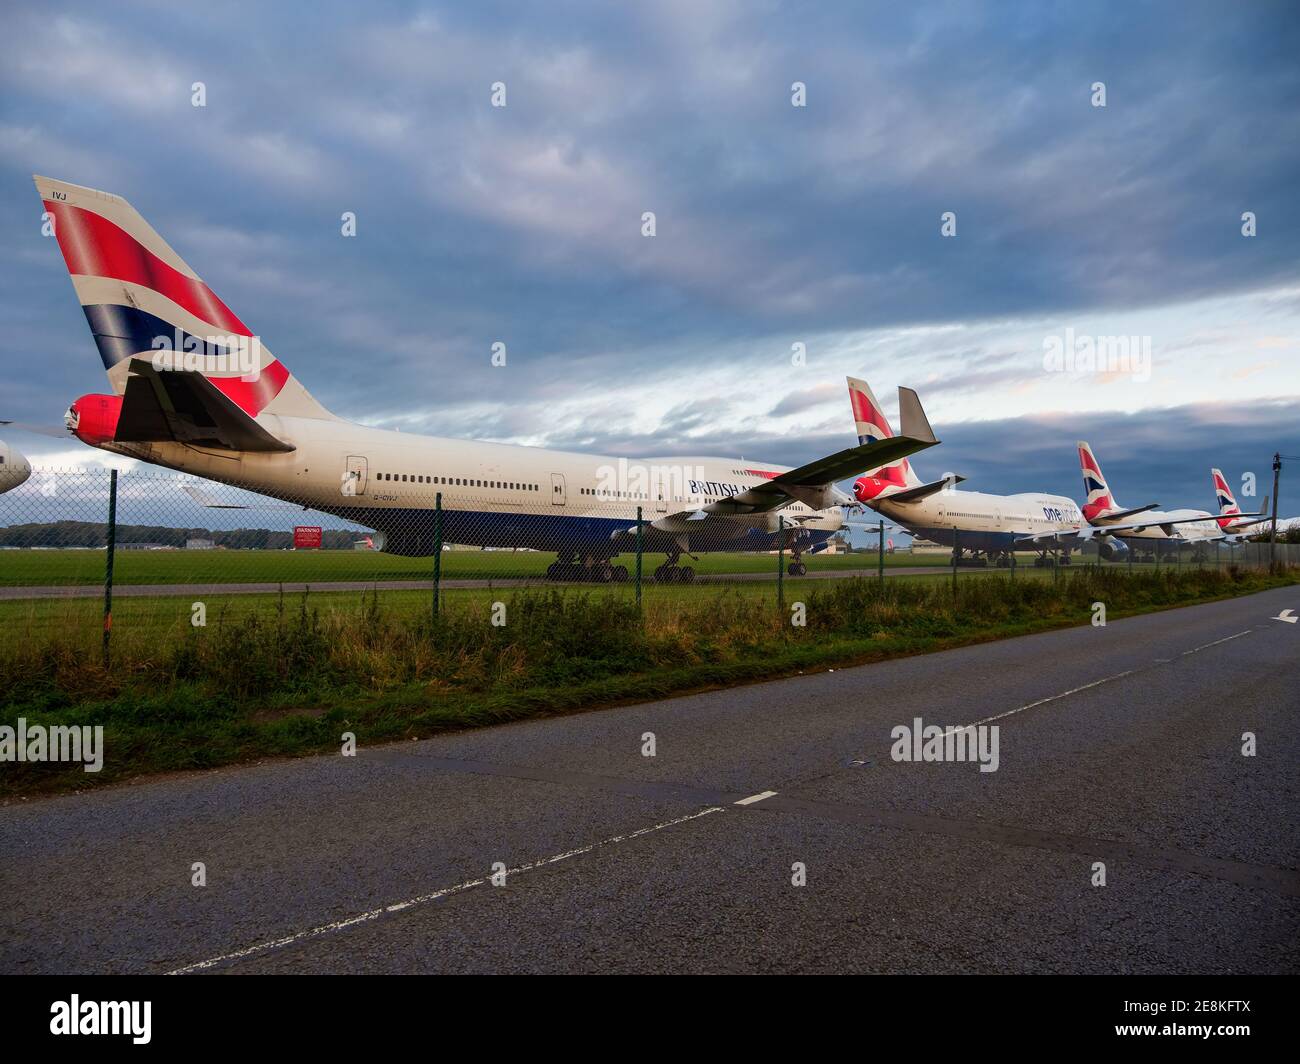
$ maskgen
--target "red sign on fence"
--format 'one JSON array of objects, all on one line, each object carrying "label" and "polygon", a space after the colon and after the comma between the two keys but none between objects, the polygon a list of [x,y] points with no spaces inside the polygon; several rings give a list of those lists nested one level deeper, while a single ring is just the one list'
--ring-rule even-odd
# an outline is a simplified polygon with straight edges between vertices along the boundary
[{"label": "red sign on fence", "polygon": [[294,549],[320,549],[322,545],[322,526],[295,526],[294,533]]}]

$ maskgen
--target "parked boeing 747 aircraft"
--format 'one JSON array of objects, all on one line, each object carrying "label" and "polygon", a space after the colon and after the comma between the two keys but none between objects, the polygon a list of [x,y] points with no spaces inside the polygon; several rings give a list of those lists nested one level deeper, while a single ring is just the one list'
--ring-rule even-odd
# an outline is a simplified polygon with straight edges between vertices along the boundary
[{"label": "parked boeing 747 aircraft", "polygon": [[[1187,543],[1236,540],[1222,525],[1222,520],[1203,510],[1187,509],[1160,511],[1148,506],[1133,510],[1123,510],[1118,506],[1089,443],[1080,440],[1077,445],[1081,470],[1087,496],[1082,512],[1094,530],[1154,549],[1160,542]],[[1238,514],[1236,519],[1263,517],[1264,513]],[[1131,522],[1124,519],[1136,513],[1144,514],[1141,521]]]},{"label": "parked boeing 747 aircraft", "polygon": [[[1211,473],[1219,508],[1218,524],[1223,532],[1228,535],[1249,535],[1270,530],[1255,528],[1249,531],[1253,526],[1271,523],[1271,515],[1264,512],[1268,510],[1269,499],[1266,495],[1261,512],[1256,514],[1243,514],[1228,483],[1219,469],[1213,468]],[[1300,523],[1300,519],[1293,518],[1278,520],[1278,534],[1283,534],[1290,526]]]},{"label": "parked boeing 747 aircraft", "polygon": [[[408,557],[433,554],[438,532],[445,543],[555,550],[559,558],[547,573],[557,579],[625,580],[628,571],[610,561],[635,544],[637,509],[644,511],[643,547],[668,555],[655,578],[685,582],[694,570],[677,564],[682,554],[715,550],[767,551],[783,539],[792,552],[791,575],[803,574],[802,553],[818,551],[845,522],[841,505],[852,501],[834,483],[937,444],[915,393],[901,388],[902,436],[878,437],[793,469],[771,463],[712,457],[654,458],[635,463],[610,457],[384,431],[351,423],[327,411],[126,201],[114,195],[36,175],[37,187],[108,375],[112,393],[82,396],[68,410],[65,422],[78,439],[95,447],[302,505],[374,529],[376,548]],[[436,531],[433,511],[437,494],[442,496],[441,528]]]},{"label": "parked boeing 747 aircraft", "polygon": [[[998,495],[960,490],[954,486],[966,478],[955,476],[925,483],[915,473],[905,457],[858,478],[853,486],[856,499],[904,527],[914,535],[952,547],[959,563],[968,555],[978,565],[992,558],[1001,568],[1009,565],[1014,549],[1036,549],[1035,565],[1047,564],[1047,550],[1058,546],[1067,565],[1070,551],[1097,535],[1086,527],[1077,505],[1068,497],[1039,493]],[[849,393],[860,444],[866,445],[892,437],[892,430],[866,381],[848,377]],[[1103,535],[1097,539],[1102,557],[1116,561],[1127,554],[1124,543]]]}]

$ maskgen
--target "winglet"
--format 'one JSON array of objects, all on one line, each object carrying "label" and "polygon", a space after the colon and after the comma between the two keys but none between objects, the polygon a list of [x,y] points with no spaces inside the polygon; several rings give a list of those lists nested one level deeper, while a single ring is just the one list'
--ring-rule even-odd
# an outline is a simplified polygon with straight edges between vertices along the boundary
[{"label": "winglet", "polygon": [[932,445],[939,442],[935,436],[916,392],[912,389],[900,386],[898,389],[901,427],[901,435]]}]

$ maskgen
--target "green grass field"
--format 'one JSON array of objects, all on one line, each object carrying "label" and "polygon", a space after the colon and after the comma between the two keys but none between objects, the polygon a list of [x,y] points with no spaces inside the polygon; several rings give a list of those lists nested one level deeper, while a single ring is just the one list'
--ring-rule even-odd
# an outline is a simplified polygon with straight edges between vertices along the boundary
[{"label": "green grass field", "polygon": [[[330,621],[343,621],[361,614],[377,601],[393,619],[408,622],[432,615],[431,590],[390,590],[377,591],[323,591],[272,593],[139,596],[117,596],[113,603],[113,647],[133,654],[191,631],[194,600],[202,598],[208,625],[245,623],[250,619],[272,620],[283,611],[295,612],[304,603]],[[0,601],[0,649],[22,642],[73,641],[89,653],[99,646],[102,635],[103,599],[99,595],[83,598],[47,598]],[[723,594],[739,601],[776,603],[776,581],[740,581],[730,584],[694,585],[658,585],[645,581],[642,600],[648,616],[665,618]],[[442,594],[442,610],[452,613],[486,607],[510,594],[510,588],[445,589]],[[584,591],[619,601],[635,601],[635,587],[631,582],[618,585],[554,585],[565,590]],[[786,602],[796,602],[825,582],[787,578],[784,585]],[[912,582],[951,582],[950,570],[937,568],[934,575],[905,575],[888,578]],[[1051,580],[1051,570],[1020,569],[1016,579]],[[959,580],[995,575],[998,570],[960,570]]]},{"label": "green grass field", "polygon": [[[114,562],[116,584],[360,581],[427,580],[432,577],[432,558],[404,558],[372,551],[341,550],[297,551],[149,551],[117,550]],[[103,583],[106,556],[103,550],[69,549],[65,550],[0,550],[0,586],[38,586]],[[541,577],[555,555],[539,552],[448,550],[442,555],[442,574],[449,579],[497,579]],[[719,553],[701,555],[698,562],[690,561],[700,575],[775,571],[776,557],[768,554]],[[809,570],[873,569],[878,565],[876,553],[809,556]],[[886,554],[885,566],[946,565],[947,555]],[[642,564],[647,575],[665,559],[663,555],[646,554]],[[617,563],[634,567],[635,555],[620,555]]]}]

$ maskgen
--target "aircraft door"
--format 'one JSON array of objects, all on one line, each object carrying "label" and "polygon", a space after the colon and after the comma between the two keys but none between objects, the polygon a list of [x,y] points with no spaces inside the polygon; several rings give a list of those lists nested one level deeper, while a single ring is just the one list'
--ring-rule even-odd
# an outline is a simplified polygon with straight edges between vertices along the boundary
[{"label": "aircraft door", "polygon": [[347,456],[343,477],[342,494],[352,496],[360,496],[365,494],[367,479],[367,458],[360,456]]},{"label": "aircraft door", "polygon": [[562,506],[566,505],[566,497],[565,478],[563,474],[557,473],[551,473],[552,491],[552,503],[556,506]]}]

